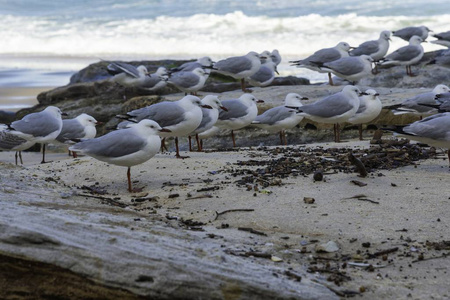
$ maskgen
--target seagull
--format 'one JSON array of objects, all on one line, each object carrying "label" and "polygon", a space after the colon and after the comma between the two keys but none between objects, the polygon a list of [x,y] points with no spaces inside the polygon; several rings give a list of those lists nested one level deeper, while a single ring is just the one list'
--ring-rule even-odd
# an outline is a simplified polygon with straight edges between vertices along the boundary
[{"label": "seagull", "polygon": [[146,90],[152,91],[156,91],[161,89],[165,87],[167,83],[168,76],[168,72],[166,68],[164,67],[158,67],[158,68],[155,73],[149,74],[145,78],[145,80],[141,83],[140,87]]},{"label": "seagull", "polygon": [[189,134],[189,149],[191,152],[191,135],[195,135],[197,143],[198,152],[202,151],[202,147],[199,138],[199,134],[204,132],[210,129],[214,126],[218,119],[219,113],[219,108],[227,112],[227,108],[223,106],[217,95],[207,95],[201,100],[202,104],[211,107],[211,109],[205,108],[201,108],[202,112],[202,120],[200,124],[194,131]]},{"label": "seagull", "polygon": [[0,150],[7,151],[15,151],[15,164],[18,165],[18,157],[22,165],[23,163],[21,152],[33,146],[36,142],[29,141],[13,134],[7,132],[8,127],[4,124],[0,124]]},{"label": "seagull", "polygon": [[[389,48],[389,44],[391,32],[386,30],[381,32],[378,40],[373,40],[364,42],[354,49],[348,53],[352,56],[368,55],[371,56],[375,63],[381,59],[386,55]],[[375,73],[377,73],[376,71],[375,69]]]},{"label": "seagull", "polygon": [[439,113],[446,112],[450,112],[450,92],[444,92],[446,93],[437,94],[435,97],[435,102],[434,104],[424,103],[420,103],[420,105],[430,107],[436,109]]},{"label": "seagull", "polygon": [[146,79],[148,72],[147,68],[143,64],[136,67],[130,64],[121,62],[109,62],[111,63],[107,66],[107,70],[110,74],[114,75],[111,80],[123,86],[128,87],[137,87],[142,85]]},{"label": "seagull", "polygon": [[261,64],[260,59],[260,55],[253,51],[243,56],[239,56],[231,57],[219,61],[214,64],[214,71],[222,74],[230,76],[236,79],[241,79],[241,88],[243,92],[252,92],[245,88],[245,78],[251,76],[256,73],[259,69]]},{"label": "seagull", "polygon": [[200,66],[191,71],[182,71],[176,72],[171,74],[167,81],[169,83],[173,85],[180,90],[186,93],[195,93],[203,87],[209,75]]},{"label": "seagull", "polygon": [[352,124],[358,124],[359,134],[359,139],[363,141],[362,134],[362,124],[370,122],[376,118],[377,118],[380,113],[382,109],[382,104],[379,98],[379,94],[373,89],[369,89],[364,92],[368,95],[363,95],[359,97],[359,107],[354,116],[353,116],[347,121]]},{"label": "seagull", "polygon": [[45,163],[45,144],[54,140],[58,136],[62,129],[62,120],[61,116],[66,114],[61,112],[60,108],[53,106],[49,106],[43,110],[43,111],[26,115],[20,120],[15,121],[8,125],[8,132],[33,143],[41,143],[43,146],[43,154],[41,163]]},{"label": "seagull", "polygon": [[337,76],[353,83],[355,83],[361,79],[371,74],[372,70],[372,65],[373,59],[368,55],[363,55],[359,56],[344,57],[337,60],[325,63],[320,65],[320,69],[334,74]]},{"label": "seagull", "polygon": [[280,143],[283,145],[287,145],[285,130],[293,128],[297,125],[303,120],[303,116],[298,115],[296,109],[288,108],[285,106],[294,107],[300,107],[303,105],[301,100],[308,100],[308,98],[299,95],[295,93],[289,93],[285,99],[285,105],[277,106],[267,110],[262,114],[258,115],[255,119],[251,124],[255,126],[266,130],[271,133],[279,132],[280,138]]},{"label": "seagull", "polygon": [[[393,128],[384,128],[385,130],[392,131],[396,134],[404,137],[437,147],[449,149],[450,147],[450,113],[446,112],[433,115],[405,126],[396,126]],[[448,151],[449,162],[450,160],[450,152]]]},{"label": "seagull", "polygon": [[339,42],[335,47],[329,48],[325,48],[317,51],[310,56],[302,60],[290,61],[293,65],[301,68],[305,68],[322,73],[328,73],[329,83],[330,85],[334,85],[331,77],[331,73],[320,69],[318,65],[333,61],[345,57],[349,57],[349,52],[352,47],[348,43],[344,42]]},{"label": "seagull", "polygon": [[428,27],[424,26],[420,26],[416,27],[410,26],[412,27],[407,27],[394,31],[393,32],[393,36],[399,37],[400,38],[406,41],[410,41],[411,37],[413,36],[417,36],[421,37],[424,42],[428,38],[428,33],[431,31]]},{"label": "seagull", "polygon": [[247,78],[250,84],[254,86],[262,87],[267,86],[271,84],[275,77],[275,73],[279,74],[276,67],[277,65],[269,58],[263,63],[261,65],[259,69],[256,73],[251,76]]},{"label": "seagull", "polygon": [[260,57],[261,57],[265,58],[262,60],[261,59],[261,63],[264,63],[265,59],[266,58],[270,58],[277,66],[279,65],[282,59],[281,60],[281,55],[280,55],[278,50],[276,49],[275,49],[271,52],[267,50],[266,50],[261,53],[260,52]]},{"label": "seagull", "polygon": [[440,33],[431,35],[437,39],[438,40],[431,41],[431,43],[437,44],[450,48],[450,31],[448,31]]},{"label": "seagull", "polygon": [[[62,129],[60,133],[55,140],[60,143],[64,143],[73,142],[74,140],[89,139],[96,137],[96,127],[95,127],[98,123],[96,119],[88,114],[83,113],[75,118],[71,119],[64,119]],[[73,157],[76,158],[77,156],[75,152],[73,152]]]},{"label": "seagull", "polygon": [[445,67],[450,68],[450,50],[445,50],[447,51],[443,51],[437,55],[429,62],[426,64],[436,64]]},{"label": "seagull", "polygon": [[419,94],[411,98],[404,100],[401,104],[393,105],[385,107],[386,108],[391,109],[394,115],[398,115],[408,113],[412,113],[421,116],[428,115],[435,112],[434,108],[425,105],[432,105],[436,104],[435,99],[437,95],[449,92],[450,90],[448,86],[441,84],[439,84],[431,91]]},{"label": "seagull", "polygon": [[170,132],[165,128],[161,128],[155,121],[144,119],[138,123],[127,128],[111,132],[98,138],[88,139],[73,145],[68,149],[74,152],[79,152],[110,164],[128,167],[127,173],[128,185],[128,191],[133,192],[131,180],[131,167],[145,162],[154,156],[159,150],[161,145],[161,141],[158,135],[163,132]]},{"label": "seagull", "polygon": [[[311,104],[304,105],[300,107],[296,108],[298,114],[306,118],[319,123],[329,123],[334,124],[334,130],[335,142],[340,142],[340,127],[339,123],[347,122],[350,117],[354,116],[359,107],[359,96],[364,94],[355,86],[348,85],[344,87],[342,91],[329,96]],[[288,108],[292,108],[289,105]]]},{"label": "seagull", "polygon": [[392,53],[386,56],[381,65],[402,65],[406,66],[406,74],[410,76],[414,76],[411,69],[411,65],[418,63],[424,55],[424,50],[421,44],[424,40],[418,36],[412,36],[409,41],[409,45],[402,47],[398,49]]},{"label": "seagull", "polygon": [[188,158],[179,154],[178,137],[187,136],[199,126],[202,120],[202,114],[201,107],[210,108],[209,106],[203,105],[198,97],[190,95],[188,95],[177,101],[166,101],[155,104],[129,112],[125,115],[118,115],[117,118],[135,121],[140,121],[144,119],[148,119],[156,121],[159,124],[171,131],[161,133],[160,136],[164,138],[172,136],[175,136],[176,154],[176,158]]},{"label": "seagull", "polygon": [[216,126],[221,129],[230,129],[233,143],[233,147],[236,147],[235,137],[234,134],[234,130],[242,128],[252,123],[255,119],[258,113],[258,109],[256,103],[264,102],[263,100],[259,100],[251,94],[244,94],[237,99],[222,100],[222,105],[227,108],[227,111],[222,110],[219,114],[219,118],[216,123]]},{"label": "seagull", "polygon": [[177,67],[173,68],[170,69],[170,73],[173,73],[181,71],[192,71],[197,68],[209,69],[213,68],[214,64],[214,63],[210,57],[206,56],[200,58],[195,61],[187,62]]}]

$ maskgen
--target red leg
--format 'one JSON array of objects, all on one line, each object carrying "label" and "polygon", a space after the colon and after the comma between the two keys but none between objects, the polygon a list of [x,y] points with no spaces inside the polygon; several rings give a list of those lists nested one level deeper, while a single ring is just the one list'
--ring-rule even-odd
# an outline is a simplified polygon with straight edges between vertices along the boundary
[{"label": "red leg", "polygon": [[236,147],[236,145],[234,132],[232,129],[231,134],[233,143],[233,147]]},{"label": "red leg", "polygon": [[328,73],[329,83],[331,86],[335,86],[334,85],[332,78],[331,73]]},{"label": "red leg", "polygon": [[360,124],[358,125],[359,133],[359,138],[362,142],[363,139],[362,132],[362,124]]},{"label": "red leg", "polygon": [[202,143],[200,141],[198,134],[196,134],[196,139],[198,151],[197,149],[198,153],[199,152],[203,151],[202,147]]},{"label": "red leg", "polygon": [[192,149],[191,142],[191,137],[189,134],[188,138],[189,144],[189,150],[191,153]]}]

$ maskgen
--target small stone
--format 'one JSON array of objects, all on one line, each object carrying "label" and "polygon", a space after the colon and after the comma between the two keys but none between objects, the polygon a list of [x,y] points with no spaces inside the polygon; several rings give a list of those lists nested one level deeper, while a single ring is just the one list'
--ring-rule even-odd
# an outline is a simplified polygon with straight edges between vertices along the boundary
[{"label": "small stone", "polygon": [[313,204],[315,201],[315,199],[311,197],[304,197],[303,199],[304,203],[309,204]]}]

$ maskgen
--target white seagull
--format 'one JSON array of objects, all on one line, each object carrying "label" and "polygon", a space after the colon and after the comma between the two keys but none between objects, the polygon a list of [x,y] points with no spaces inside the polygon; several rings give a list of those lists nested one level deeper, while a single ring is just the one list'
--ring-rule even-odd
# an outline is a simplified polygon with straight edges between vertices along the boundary
[{"label": "white seagull", "polygon": [[381,65],[404,65],[406,68],[406,74],[410,76],[414,76],[411,69],[411,65],[418,63],[424,55],[424,50],[421,44],[424,40],[418,36],[412,36],[409,41],[409,45],[402,47],[398,49],[392,53],[386,56]]},{"label": "white seagull", "polygon": [[304,59],[295,61],[290,61],[291,64],[300,68],[305,68],[322,73],[328,73],[329,80],[329,84],[333,86],[333,82],[331,77],[331,73],[320,69],[319,65],[339,59],[343,57],[349,57],[349,51],[352,47],[348,43],[344,42],[339,42],[335,47],[327,48],[322,49],[317,51],[310,56]]},{"label": "white seagull", "polygon": [[262,114],[258,115],[252,123],[255,126],[268,131],[270,133],[279,132],[280,138],[280,143],[283,145],[287,145],[285,130],[291,129],[297,125],[303,120],[303,116],[298,115],[296,109],[286,107],[286,106],[293,107],[300,107],[303,105],[301,100],[308,100],[308,98],[299,95],[295,93],[290,93],[286,96],[284,105],[274,107],[267,110]]},{"label": "white seagull", "polygon": [[47,108],[40,112],[28,114],[21,119],[13,122],[9,125],[7,131],[28,141],[35,143],[41,143],[43,146],[43,154],[41,163],[45,163],[45,144],[54,141],[62,129],[62,120],[61,116],[66,114],[61,112],[60,108],[53,106],[48,106]]},{"label": "white seagull", "polygon": [[219,96],[213,95],[207,95],[201,100],[202,104],[211,107],[211,109],[201,107],[202,113],[202,120],[200,124],[194,131],[189,134],[189,150],[192,151],[191,146],[191,136],[195,134],[197,145],[198,152],[202,151],[202,146],[199,139],[199,134],[203,133],[203,132],[207,131],[213,127],[217,121],[219,116],[219,109],[227,111],[227,108],[223,106],[221,102],[218,97]]},{"label": "white seagull", "polygon": [[335,142],[340,142],[340,127],[339,123],[343,123],[348,121],[348,119],[354,116],[359,107],[359,103],[360,101],[358,97],[362,94],[356,86],[349,85],[344,87],[342,91],[329,96],[311,104],[304,105],[298,108],[297,107],[298,114],[306,118],[319,123],[329,123],[334,124],[334,132]]},{"label": "white seagull", "polygon": [[362,124],[370,122],[377,118],[380,113],[382,109],[382,104],[379,98],[379,94],[373,89],[369,89],[364,92],[366,94],[359,97],[360,102],[359,107],[354,116],[347,120],[349,123],[358,125],[359,133],[359,139],[363,141],[362,132]]},{"label": "white seagull", "polygon": [[233,147],[236,147],[234,132],[236,130],[247,126],[252,123],[255,119],[258,113],[258,109],[256,103],[263,102],[263,100],[259,100],[254,96],[250,94],[244,94],[237,99],[222,100],[222,105],[227,108],[227,111],[222,110],[219,114],[219,118],[217,121],[215,126],[222,129],[227,129],[231,130],[231,135],[233,143]]},{"label": "white seagull", "polygon": [[230,76],[236,79],[241,80],[241,87],[242,91],[247,92],[251,92],[245,88],[245,78],[251,76],[259,70],[261,63],[259,54],[253,51],[252,51],[247,54],[243,56],[230,57],[219,61],[214,64],[214,71],[226,75]]},{"label": "white seagull", "polygon": [[115,165],[128,167],[127,173],[128,185],[128,191],[133,192],[131,180],[131,167],[145,162],[151,158],[159,151],[161,144],[161,140],[158,135],[163,132],[168,132],[169,130],[161,128],[155,121],[145,119],[134,125],[127,128],[111,132],[107,134],[97,138],[85,140],[76,144],[71,146],[69,150],[87,155],[104,162]]},{"label": "white seagull", "polygon": [[[76,140],[86,139],[90,139],[95,137],[97,132],[95,127],[98,123],[96,119],[88,114],[83,113],[75,118],[71,119],[64,119],[62,129],[60,133],[55,140],[60,143],[70,143]],[[76,158],[77,156],[75,152],[73,152],[73,157]]]},{"label": "white seagull", "polygon": [[155,104],[129,112],[124,116],[120,115],[119,118],[130,120],[139,121],[146,119],[154,120],[163,127],[171,131],[159,134],[164,138],[173,136],[175,137],[176,153],[176,158],[187,158],[180,155],[178,143],[178,137],[187,136],[199,126],[202,120],[202,112],[201,107],[210,108],[209,106],[202,104],[200,99],[196,96],[188,95],[177,101],[166,101]]},{"label": "white seagull", "polygon": [[169,83],[173,85],[180,90],[186,93],[186,94],[191,93],[195,93],[203,87],[209,75],[202,67],[198,67],[191,71],[182,71],[176,72],[171,74],[167,81]]},{"label": "white seagull", "polygon": [[322,64],[319,68],[325,71],[330,72],[341,78],[346,80],[354,84],[361,79],[370,75],[372,71],[372,65],[373,59],[368,55],[362,55],[360,56],[344,57],[337,60]]}]

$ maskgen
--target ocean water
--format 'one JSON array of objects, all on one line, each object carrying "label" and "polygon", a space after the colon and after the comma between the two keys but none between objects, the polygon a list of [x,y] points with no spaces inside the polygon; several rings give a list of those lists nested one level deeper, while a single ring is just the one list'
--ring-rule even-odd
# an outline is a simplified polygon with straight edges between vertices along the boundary
[{"label": "ocean water", "polygon": [[[406,0],[402,1],[382,0],[355,1],[345,0],[292,1],[282,0],[248,0],[244,1],[192,0],[177,1],[165,0],[130,0],[126,1],[112,0],[57,0],[0,0],[0,63],[0,87],[40,86],[49,87],[58,86],[68,83],[71,74],[100,59],[135,60],[144,59],[148,60],[168,58],[177,59],[190,59],[207,55],[216,60],[235,55],[243,55],[250,51],[279,50],[283,59],[279,69],[280,75],[293,75],[306,77],[314,82],[326,80],[326,75],[289,66],[288,60],[304,58],[319,49],[336,45],[340,40],[356,46],[367,40],[377,39],[381,30],[394,30],[409,26],[425,25],[435,32],[450,31],[450,3],[446,0]],[[402,46],[407,42],[393,37],[390,52]],[[423,45],[426,51],[436,50],[443,47],[428,43]]]}]

